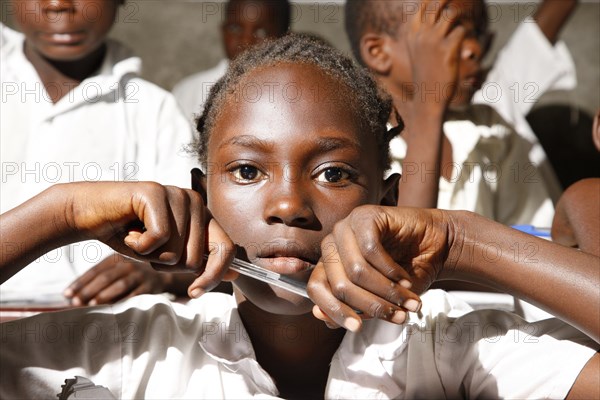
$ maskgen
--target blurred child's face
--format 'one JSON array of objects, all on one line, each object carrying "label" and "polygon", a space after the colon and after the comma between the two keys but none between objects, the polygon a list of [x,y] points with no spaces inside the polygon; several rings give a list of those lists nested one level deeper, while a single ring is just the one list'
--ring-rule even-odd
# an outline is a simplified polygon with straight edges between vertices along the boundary
[{"label": "blurred child's face", "polygon": [[107,34],[114,23],[119,1],[115,0],[84,0],[70,1],[34,0],[22,1],[14,0],[17,13],[15,17],[15,22],[26,37],[27,44],[44,57],[53,61],[78,61],[99,48],[104,42]]},{"label": "blurred child's face", "polygon": [[226,19],[222,27],[222,31],[226,55],[231,61],[247,48],[252,46],[258,44],[268,38],[275,38],[281,36],[281,34],[275,13],[269,6],[269,2],[257,0],[232,0],[228,6],[226,15]]},{"label": "blurred child's face", "polygon": [[481,61],[484,55],[484,47],[487,47],[485,42],[487,39],[487,21],[483,21],[482,7],[485,6],[481,0],[452,0],[449,6],[458,8],[460,17],[458,22],[466,29],[466,35],[461,49],[459,69],[458,86],[450,105],[458,106],[470,104],[473,94],[482,86],[483,74],[481,68]]},{"label": "blurred child's face", "polygon": [[[484,55],[483,51],[488,37],[487,32],[487,22],[484,18],[482,12],[484,5],[481,0],[450,0],[446,6],[447,10],[451,8],[458,12],[458,21],[466,30],[466,37],[462,44],[459,65],[457,88],[450,104],[456,106],[469,104],[474,92],[481,87],[483,75],[481,69],[481,60]],[[408,51],[402,38],[398,37],[394,42],[396,47],[392,53],[395,66],[393,79],[398,87],[402,88],[408,93],[413,93],[412,85],[413,81],[412,72],[412,67],[407,56]],[[448,11],[443,11],[440,18],[445,18],[444,13]],[[443,87],[440,94],[447,92]]]},{"label": "blurred child's face", "polygon": [[[379,203],[383,185],[382,172],[379,167],[376,141],[359,128],[358,117],[348,105],[348,91],[340,91],[341,85],[314,66],[295,64],[279,64],[251,71],[229,95],[214,125],[208,145],[207,190],[208,207],[235,243],[244,248],[250,261],[260,266],[304,281],[308,280],[311,268],[321,257],[320,244],[325,235],[331,232],[335,223],[345,217],[358,205]],[[313,304],[308,300],[245,277],[241,277],[234,282],[249,300],[267,311],[282,314],[296,314],[308,312]]]}]

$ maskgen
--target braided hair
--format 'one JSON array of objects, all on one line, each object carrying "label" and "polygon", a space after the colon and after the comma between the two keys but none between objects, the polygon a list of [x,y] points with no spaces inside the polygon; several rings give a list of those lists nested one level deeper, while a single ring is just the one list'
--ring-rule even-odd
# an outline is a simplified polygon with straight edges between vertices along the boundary
[{"label": "braided hair", "polygon": [[210,90],[203,112],[196,120],[197,135],[190,150],[195,154],[203,165],[207,162],[207,148],[213,128],[228,95],[235,93],[237,86],[244,77],[254,70],[282,63],[302,64],[315,66],[338,82],[347,97],[343,99],[344,106],[350,106],[357,117],[363,131],[372,136],[377,144],[381,170],[389,169],[390,160],[389,153],[389,141],[397,132],[388,133],[386,126],[391,110],[391,98],[379,90],[377,85],[366,69],[359,66],[341,52],[327,44],[304,35],[290,34],[278,39],[267,41],[241,54],[230,66],[227,72]]}]

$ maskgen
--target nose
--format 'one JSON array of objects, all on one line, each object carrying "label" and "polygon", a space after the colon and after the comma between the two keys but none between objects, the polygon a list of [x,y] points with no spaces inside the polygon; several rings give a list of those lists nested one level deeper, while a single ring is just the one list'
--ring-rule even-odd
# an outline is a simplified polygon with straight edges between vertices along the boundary
[{"label": "nose", "polygon": [[461,53],[461,59],[464,61],[469,61],[478,62],[481,60],[483,53],[482,46],[476,38],[466,38],[462,44]]},{"label": "nose", "polygon": [[50,1],[46,1],[44,5],[46,10],[54,12],[70,11],[74,8],[75,4],[75,0],[48,0]]},{"label": "nose", "polygon": [[296,182],[284,182],[284,184],[278,184],[274,182],[271,183],[272,189],[271,193],[266,200],[264,210],[264,219],[269,225],[282,224],[289,226],[302,227],[308,227],[315,224],[317,220],[306,191],[302,190]]},{"label": "nose", "polygon": [[239,41],[240,46],[245,49],[248,48],[253,45],[256,44],[256,38],[255,38],[253,30],[247,28],[243,30],[243,31]]}]

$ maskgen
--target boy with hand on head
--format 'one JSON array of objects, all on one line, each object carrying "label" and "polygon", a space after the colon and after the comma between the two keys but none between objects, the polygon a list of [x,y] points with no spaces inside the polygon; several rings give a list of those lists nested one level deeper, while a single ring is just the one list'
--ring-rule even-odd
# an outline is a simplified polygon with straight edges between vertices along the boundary
[{"label": "boy with hand on head", "polygon": [[225,74],[230,61],[234,60],[242,51],[265,40],[281,37],[289,31],[291,15],[289,0],[229,0],[225,6],[225,19],[221,26],[221,32],[225,53],[227,58],[220,61],[216,66],[211,69],[194,74],[185,78],[175,85],[172,92],[178,101],[186,116],[193,120],[195,115],[201,113],[207,96],[212,85]]},{"label": "boy with hand on head", "polygon": [[403,176],[399,185],[399,205],[470,210],[505,224],[532,224],[538,226],[550,226],[554,210],[545,185],[536,167],[529,162],[528,153],[531,145],[521,137],[490,107],[470,104],[473,94],[481,82],[481,60],[487,37],[487,17],[482,0],[365,1],[349,0],[346,4],[346,28],[355,55],[373,74],[382,87],[392,95],[394,106],[406,123],[407,130],[391,143],[394,171],[403,170]]},{"label": "boy with hand on head", "polygon": [[[55,1],[39,0],[35,1],[14,1],[5,9],[12,10],[13,20],[21,33],[2,26],[2,40],[0,73],[3,91],[1,110],[0,150],[3,167],[0,207],[3,213],[42,191],[53,183],[86,180],[151,180],[185,186],[189,183],[185,171],[196,164],[181,152],[181,148],[192,139],[192,133],[173,96],[151,83],[139,78],[140,60],[121,44],[106,38],[115,21],[119,7],[124,1],[110,0]],[[96,242],[78,246],[69,246],[43,257],[0,287],[2,301],[57,301],[69,283],[86,270],[86,274],[64,293],[77,305],[109,302],[143,292],[162,292],[182,288],[184,292],[189,280],[178,287],[169,275],[156,273],[150,266],[132,262]]]},{"label": "boy with hand on head", "polygon": [[[594,349],[575,342],[586,338],[566,324],[548,333],[545,323],[530,325],[510,314],[490,310],[471,313],[468,306],[437,290],[418,296],[434,280],[449,277],[489,281],[545,305],[600,342],[600,326],[584,310],[583,303],[597,301],[595,257],[539,240],[543,267],[517,264],[509,255],[496,264],[484,261],[478,245],[474,250],[475,264],[464,246],[495,241],[505,250],[521,234],[470,213],[385,207],[393,203],[397,176],[384,177],[390,136],[385,126],[392,107],[368,74],[333,48],[300,37],[288,36],[243,54],[213,88],[197,125],[200,135],[195,145],[207,175],[194,175],[206,198],[206,209],[199,193],[146,183],[84,183],[53,188],[1,217],[2,241],[25,242],[19,253],[7,254],[0,271],[16,268],[63,240],[102,239],[118,250],[154,263],[182,266],[201,273],[188,290],[196,298],[218,283],[237,249],[237,255],[290,279],[307,282],[311,300],[244,276],[235,279],[235,296],[209,292],[185,306],[152,296],[141,296],[114,306],[80,309],[11,322],[4,326],[0,396],[42,397],[72,375],[81,375],[110,390],[118,398],[230,398],[267,397],[301,398],[530,397],[598,396],[599,357]],[[78,327],[94,321],[98,330],[111,329],[119,336],[103,335],[99,341],[82,343],[81,335],[61,336],[50,345],[44,340],[24,341],[20,332],[52,322]],[[250,103],[237,92],[249,83],[276,88],[294,82],[302,94],[292,105],[281,89]],[[56,223],[55,229],[38,231],[26,241],[29,226],[39,220]],[[536,337],[532,344],[513,339],[526,332]],[[330,330],[310,312],[319,318],[350,330]],[[566,280],[562,267],[571,261],[575,264]],[[450,339],[436,339],[440,334],[462,331]],[[103,198],[90,195],[96,186],[102,190]],[[483,327],[495,326],[493,341]],[[141,223],[147,228],[144,232],[130,230]],[[57,358],[48,356],[53,350],[63,354],[69,355]],[[315,96],[315,86],[328,96]],[[204,252],[210,253],[203,269]]]}]

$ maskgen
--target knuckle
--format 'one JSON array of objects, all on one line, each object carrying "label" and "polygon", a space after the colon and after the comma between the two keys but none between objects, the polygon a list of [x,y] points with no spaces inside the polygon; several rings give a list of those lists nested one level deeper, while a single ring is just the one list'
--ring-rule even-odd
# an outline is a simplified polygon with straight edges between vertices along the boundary
[{"label": "knuckle", "polygon": [[165,251],[159,255],[159,262],[166,265],[173,265],[177,264],[180,258],[180,254],[178,252],[172,251]]},{"label": "knuckle", "polygon": [[321,281],[320,280],[311,278],[308,282],[306,288],[308,294],[311,299],[314,298],[314,295],[322,292],[325,288],[325,284]]},{"label": "knuckle", "polygon": [[372,234],[368,232],[365,232],[363,240],[363,252],[366,257],[374,256],[379,254],[380,249],[379,245],[374,239]]},{"label": "knuckle", "polygon": [[374,302],[368,307],[367,313],[371,316],[375,318],[382,319],[389,319],[394,312],[393,308],[390,307],[379,302]]},{"label": "knuckle", "polygon": [[398,303],[399,299],[400,301],[400,296],[397,290],[397,285],[393,282],[389,286],[385,299],[393,303]]},{"label": "knuckle", "polygon": [[344,302],[346,298],[349,288],[347,282],[343,281],[339,281],[332,286],[332,292],[335,296],[337,298],[341,301]]},{"label": "knuckle", "polygon": [[360,282],[364,276],[365,275],[366,269],[363,264],[359,262],[356,262],[349,265],[347,272],[349,277],[351,281],[356,282]]}]

